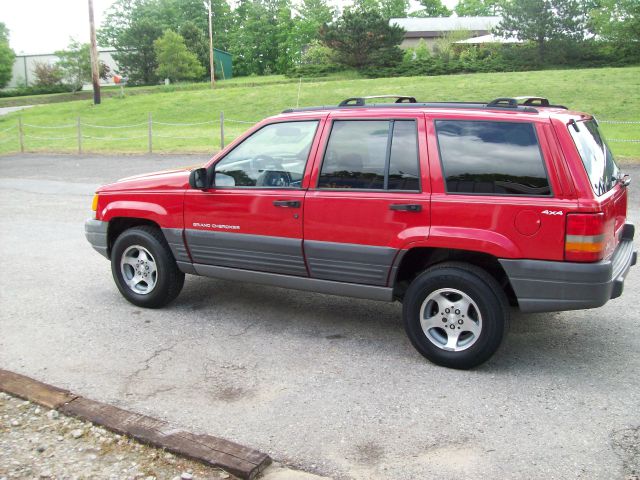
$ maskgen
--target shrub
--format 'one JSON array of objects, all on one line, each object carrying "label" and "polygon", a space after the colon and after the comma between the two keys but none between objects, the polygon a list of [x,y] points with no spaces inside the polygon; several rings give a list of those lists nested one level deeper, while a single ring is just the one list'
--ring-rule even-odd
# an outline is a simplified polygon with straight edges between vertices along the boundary
[{"label": "shrub", "polygon": [[74,91],[74,87],[70,85],[58,84],[59,85],[41,86],[36,86],[20,87],[12,89],[0,90],[0,98],[16,97],[20,96],[37,95],[43,94],[66,93]]},{"label": "shrub", "polygon": [[64,74],[60,67],[44,62],[36,62],[34,65],[34,70],[35,80],[34,85],[41,87],[49,87],[61,84]]}]

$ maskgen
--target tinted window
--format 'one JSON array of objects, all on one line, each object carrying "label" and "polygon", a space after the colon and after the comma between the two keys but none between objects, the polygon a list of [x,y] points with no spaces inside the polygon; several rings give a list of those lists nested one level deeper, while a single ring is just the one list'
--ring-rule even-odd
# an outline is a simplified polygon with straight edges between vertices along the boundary
[{"label": "tinted window", "polygon": [[415,121],[395,121],[393,127],[393,132],[390,156],[390,166],[388,182],[388,188],[391,190],[419,190],[419,176],[418,157],[417,134]]},{"label": "tinted window", "polygon": [[569,129],[578,150],[594,191],[597,195],[601,195],[612,189],[616,184],[619,171],[613,156],[608,146],[600,134],[598,127],[595,121],[591,120],[589,121],[576,123],[577,131],[572,124]]},{"label": "tinted window", "polygon": [[384,189],[405,190],[419,190],[419,177],[416,126],[415,121],[334,121],[323,161],[318,188]]},{"label": "tinted window", "polygon": [[384,188],[384,174],[389,121],[335,121],[333,124],[322,167],[319,188],[341,188],[380,189]]},{"label": "tinted window", "polygon": [[302,122],[290,122],[267,125],[246,139],[219,162],[215,166],[215,185],[221,187],[231,187],[235,186],[269,188],[300,188],[303,175],[310,148],[316,131],[318,121],[306,121]]},{"label": "tinted window", "polygon": [[438,141],[447,190],[451,193],[464,193],[510,195],[547,195],[551,193],[533,124],[502,122],[437,120],[436,127]]}]

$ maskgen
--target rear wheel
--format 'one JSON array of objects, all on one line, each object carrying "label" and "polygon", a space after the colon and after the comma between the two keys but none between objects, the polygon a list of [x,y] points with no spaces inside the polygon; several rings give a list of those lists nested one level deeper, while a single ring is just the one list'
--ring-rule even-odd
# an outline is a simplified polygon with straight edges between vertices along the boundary
[{"label": "rear wheel", "polygon": [[148,226],[141,226],[128,229],[119,236],[113,246],[111,256],[112,273],[116,284],[122,295],[130,302],[138,306],[150,308],[159,308],[169,303],[177,297],[183,287],[185,275],[179,269],[162,233],[156,228]]},{"label": "rear wheel", "polygon": [[451,368],[468,369],[476,366],[488,360],[498,348],[503,338],[509,315],[508,302],[503,290],[493,277],[483,270],[475,266],[459,262],[448,262],[433,266],[415,278],[408,288],[403,303],[403,313],[405,329],[410,340],[414,346],[421,354],[434,363]]}]

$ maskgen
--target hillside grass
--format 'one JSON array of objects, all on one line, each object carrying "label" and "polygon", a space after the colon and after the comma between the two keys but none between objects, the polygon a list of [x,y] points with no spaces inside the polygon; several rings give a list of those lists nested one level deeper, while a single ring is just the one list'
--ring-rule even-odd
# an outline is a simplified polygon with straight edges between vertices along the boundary
[{"label": "hillside grass", "polygon": [[[121,129],[104,129],[82,126],[83,139],[83,151],[99,153],[141,153],[147,150],[147,119],[150,112],[155,121],[170,123],[196,123],[218,120],[221,110],[226,115],[225,138],[227,143],[252,125],[248,123],[236,123],[232,120],[254,122],[296,105],[298,98],[298,80],[275,76],[271,77],[246,77],[218,83],[219,88],[210,91],[205,84],[180,85],[131,88],[125,97],[106,97],[100,106],[93,106],[90,99],[38,106],[19,112],[0,117],[0,153],[16,152],[19,148],[16,126],[19,114],[26,125],[44,126],[64,126],[64,128],[49,129],[24,126],[26,151],[77,152],[77,117],[87,124],[113,126],[132,125]],[[333,77],[306,81],[301,84],[299,105],[334,105],[348,97],[378,94],[396,94],[411,95],[425,101],[488,101],[494,98],[529,94],[548,97],[554,103],[567,105],[572,109],[592,113],[601,120],[640,121],[640,67],[455,75],[450,76],[365,79]],[[219,147],[219,124],[207,124],[184,127],[156,125],[154,129],[154,152],[215,152]],[[605,136],[611,139],[640,139],[640,124],[617,125],[602,124]],[[640,160],[640,143],[612,143],[616,156]],[[169,136],[198,138],[164,138]],[[51,137],[46,140],[33,137]]]}]

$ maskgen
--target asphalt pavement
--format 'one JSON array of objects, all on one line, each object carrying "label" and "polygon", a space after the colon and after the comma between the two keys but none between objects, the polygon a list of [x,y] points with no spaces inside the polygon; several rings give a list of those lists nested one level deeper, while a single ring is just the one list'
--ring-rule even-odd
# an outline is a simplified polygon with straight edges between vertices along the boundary
[{"label": "asphalt pavement", "polygon": [[[412,348],[402,329],[400,305],[359,300],[188,276],[182,293],[174,303],[163,310],[143,310],[124,301],[113,283],[109,264],[84,239],[83,222],[90,216],[91,196],[96,186],[131,174],[200,163],[206,157],[188,156],[120,157],[20,155],[0,157],[0,366],[105,402],[164,419],[194,431],[220,436],[264,451],[279,461],[334,478],[373,479],[611,479],[640,474],[640,266],[629,274],[623,296],[596,310],[515,316],[501,350],[486,364],[472,371],[449,370],[429,363]],[[640,166],[624,167],[633,177],[628,217],[640,224]]]}]

